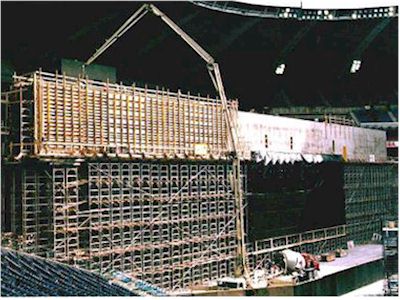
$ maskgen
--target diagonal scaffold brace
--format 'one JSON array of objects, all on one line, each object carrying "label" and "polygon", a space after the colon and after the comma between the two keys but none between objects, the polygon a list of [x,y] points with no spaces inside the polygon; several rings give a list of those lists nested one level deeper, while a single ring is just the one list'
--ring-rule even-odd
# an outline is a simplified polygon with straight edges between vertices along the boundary
[{"label": "diagonal scaffold brace", "polygon": [[207,52],[194,40],[187,34],[173,21],[153,4],[144,4],[136,11],[113,33],[111,37],[107,39],[104,43],[85,63],[82,68],[85,72],[85,67],[89,65],[93,62],[122,36],[126,32],[145,16],[149,12],[158,17],[164,22],[190,46],[206,63],[207,69],[212,81],[221,101],[224,118],[228,128],[229,132],[233,158],[232,162],[233,166],[233,187],[235,199],[238,248],[237,251],[236,272],[236,276],[243,276],[246,280],[248,285],[252,287],[250,276],[247,264],[247,258],[244,235],[244,214],[242,185],[241,168],[239,148],[238,128],[228,108],[228,104],[222,79],[219,66],[211,55]]}]

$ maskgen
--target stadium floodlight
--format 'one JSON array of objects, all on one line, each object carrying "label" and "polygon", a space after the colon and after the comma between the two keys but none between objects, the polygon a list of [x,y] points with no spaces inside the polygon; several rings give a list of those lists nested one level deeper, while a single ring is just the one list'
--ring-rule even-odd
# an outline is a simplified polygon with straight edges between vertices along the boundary
[{"label": "stadium floodlight", "polygon": [[282,64],[278,65],[275,71],[275,74],[279,75],[283,75],[285,68],[285,64]]},{"label": "stadium floodlight", "polygon": [[353,60],[353,61],[350,71],[351,73],[355,73],[360,69],[361,65],[361,61],[359,60]]}]

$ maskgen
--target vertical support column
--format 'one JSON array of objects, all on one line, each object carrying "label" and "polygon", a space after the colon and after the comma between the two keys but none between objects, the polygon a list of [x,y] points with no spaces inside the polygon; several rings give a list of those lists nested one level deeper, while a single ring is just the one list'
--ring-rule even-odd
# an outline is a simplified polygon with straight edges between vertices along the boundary
[{"label": "vertical support column", "polygon": [[53,208],[54,230],[54,258],[61,261],[69,262],[74,256],[79,247],[78,221],[79,199],[78,169],[75,167],[53,167]]},{"label": "vertical support column", "polygon": [[[18,198],[19,193],[17,193],[17,188],[20,184],[21,182],[21,178],[17,179],[17,174],[15,173],[21,169],[19,168],[13,168],[7,167],[8,173],[7,171],[8,177],[7,181],[10,180],[10,213],[9,211],[10,217],[10,226],[11,232],[18,234],[21,230],[21,220],[19,214],[21,210],[21,204]],[[4,193],[1,197],[5,197]],[[6,178],[2,178],[3,181]],[[3,171],[4,173],[4,168]]]},{"label": "vertical support column", "polygon": [[145,147],[144,148],[144,152],[146,152],[150,151],[149,144],[149,128],[148,123],[151,119],[148,114],[148,105],[151,100],[149,102],[147,95],[147,85],[145,85],[144,99],[143,103],[144,111],[144,115],[142,118],[144,125],[144,138],[145,136],[144,143]]},{"label": "vertical support column", "polygon": [[40,99],[38,97],[38,93],[40,89],[36,73],[34,73],[33,78],[33,92],[34,90],[33,96],[34,116],[35,120],[34,131],[34,139],[33,137],[34,145],[34,153],[38,153],[39,151],[39,144],[41,141],[41,134],[40,136],[42,123],[41,120],[42,116]]},{"label": "vertical support column", "polygon": [[34,253],[37,251],[37,247],[38,233],[35,227],[36,223],[37,205],[37,200],[36,178],[36,174],[34,171],[24,170],[22,172],[22,219],[21,217],[22,225],[22,233],[24,242],[23,247],[24,251],[30,253]]},{"label": "vertical support column", "polygon": [[[48,255],[52,241],[49,235],[51,231],[51,225],[52,221],[51,214],[51,196],[49,180],[45,173],[44,166],[43,165],[33,168],[28,168],[24,165],[21,169],[21,231],[23,239],[22,249],[27,252],[42,256]],[[15,201],[20,200],[16,198]]]}]

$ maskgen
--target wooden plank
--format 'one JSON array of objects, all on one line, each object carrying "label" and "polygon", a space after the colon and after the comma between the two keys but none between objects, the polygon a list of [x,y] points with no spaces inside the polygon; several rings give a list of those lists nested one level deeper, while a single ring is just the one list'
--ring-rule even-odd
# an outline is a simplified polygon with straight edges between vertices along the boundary
[{"label": "wooden plank", "polygon": [[65,73],[62,79],[62,83],[63,87],[62,86],[63,96],[63,126],[64,130],[63,139],[64,142],[67,142],[67,136],[65,132],[67,121],[66,123],[67,113],[67,107],[66,90],[66,86]]},{"label": "wooden plank", "polygon": [[[164,89],[163,87],[161,94],[161,129],[159,133],[160,133],[161,137],[161,146],[164,145],[168,150],[168,144],[166,138],[165,140],[165,136],[169,133],[168,128],[166,128],[166,124],[164,108],[164,103],[166,99],[165,97],[164,99]],[[166,154],[167,150],[164,149],[164,153],[162,154]]]},{"label": "wooden plank", "polygon": [[[155,152],[157,152],[161,144],[161,138],[160,126],[159,113],[160,109],[159,100],[159,90],[157,85],[156,90],[156,95],[154,103],[155,103],[155,108],[154,115],[152,115],[152,125],[153,127],[155,122],[155,126],[156,144],[157,148],[156,146]],[[155,120],[153,119],[154,117],[155,114]]]},{"label": "wooden plank", "polygon": [[74,85],[72,84],[70,84],[71,102],[71,107],[72,111],[71,114],[71,118],[70,127],[71,125],[72,134],[71,141],[74,142],[75,142],[75,130],[74,119],[75,114],[74,107]]},{"label": "wooden plank", "polygon": [[[182,147],[182,140],[184,137],[181,129],[184,125],[184,123],[182,120],[181,106],[180,95],[180,90],[178,90],[177,102],[178,118],[177,126],[178,128],[177,132],[178,134],[178,146],[180,150]],[[180,152],[179,154],[181,154]]]},{"label": "wooden plank", "polygon": [[55,141],[56,143],[59,141],[58,136],[59,129],[58,116],[58,74],[56,71],[55,89]]},{"label": "wooden plank", "polygon": [[193,126],[191,126],[191,121],[192,117],[191,112],[191,103],[189,100],[190,96],[190,92],[188,92],[187,95],[187,100],[185,101],[187,105],[187,114],[188,120],[187,118],[187,123],[186,123],[188,127],[187,144],[186,148],[192,148],[192,130]]},{"label": "wooden plank", "polygon": [[141,154],[143,151],[143,147],[142,138],[142,114],[141,95],[142,94],[138,93],[138,110],[139,116],[138,114],[139,128],[139,143],[140,147],[139,147]]},{"label": "wooden plank", "polygon": [[133,151],[136,152],[136,126],[135,122],[136,118],[135,113],[135,94],[136,96],[135,89],[135,85],[132,86],[133,91],[132,98],[132,118],[133,122],[132,122],[133,140]]},{"label": "wooden plank", "polygon": [[104,118],[103,113],[103,91],[101,90],[99,94],[100,100],[100,142],[103,147],[104,144],[104,133],[103,122]]},{"label": "wooden plank", "polygon": [[86,76],[85,85],[86,83],[85,92],[85,120],[86,134],[86,138],[85,142],[88,143],[90,143],[89,137],[90,139],[89,126],[90,128],[89,121],[89,101],[88,97],[89,91],[88,83],[88,79]]},{"label": "wooden plank", "polygon": [[111,143],[111,138],[110,134],[111,130],[110,125],[111,120],[110,115],[110,105],[109,88],[109,81],[107,78],[106,91],[106,97],[107,105],[106,109],[107,113],[107,144],[110,145]]},{"label": "wooden plank", "polygon": [[79,136],[78,140],[80,144],[79,148],[81,151],[82,147],[81,145],[82,141],[82,129],[83,131],[82,124],[82,113],[81,96],[81,86],[80,81],[81,83],[81,79],[79,76],[78,81],[78,106],[79,124]]},{"label": "wooden plank", "polygon": [[[57,74],[45,74],[35,87],[35,116],[37,127],[33,133],[37,141],[43,139],[49,146],[49,151],[54,154],[68,154],[74,149],[86,148],[91,152],[107,148],[134,154],[144,153],[149,154],[163,155],[186,154],[192,157],[194,153],[194,145],[199,144],[207,144],[210,153],[216,154],[227,150],[227,128],[222,113],[221,101],[198,95],[192,96],[189,92],[182,94],[180,90],[175,94],[164,88],[158,89],[139,88],[135,86],[128,87],[120,85],[92,81],[87,78],[73,78]],[[236,112],[237,102],[229,105]],[[232,118],[237,117],[233,111]],[[37,105],[42,104],[43,110]],[[44,135],[39,139],[40,133]],[[82,151],[80,155],[85,155]]]},{"label": "wooden plank", "polygon": [[113,141],[116,147],[116,151],[118,152],[118,148],[117,131],[117,124],[116,122],[117,118],[116,113],[117,109],[116,104],[116,93],[113,93],[113,126]]},{"label": "wooden plank", "polygon": [[131,128],[130,119],[130,111],[129,106],[130,108],[130,102],[128,94],[126,96],[126,120],[127,136],[128,152],[131,153],[131,148],[130,131],[130,126]]},{"label": "wooden plank", "polygon": [[148,101],[147,96],[147,84],[145,87],[144,104],[144,121],[143,119],[145,126],[145,151],[149,151],[148,144],[149,146],[148,135],[148,123],[146,119],[147,119],[147,110],[148,112],[147,105]]},{"label": "wooden plank", "polygon": [[[97,117],[96,110],[96,104],[95,106],[96,100],[96,90],[93,89],[92,104],[92,114],[91,118],[93,122],[93,143],[97,145],[98,144],[97,135],[97,130],[96,121]],[[94,150],[97,152],[97,149]]]},{"label": "wooden plank", "polygon": [[[122,146],[124,143],[124,132],[123,115],[123,98],[125,95],[122,91],[119,96],[119,104],[120,122],[120,138],[119,142],[121,146],[121,148],[124,146]],[[124,149],[120,149],[121,153],[123,150]]]},{"label": "wooden plank", "polygon": [[47,128],[46,126],[47,134],[47,141],[50,141],[50,82],[47,82],[46,87],[46,92],[47,98],[46,96],[47,108]]}]

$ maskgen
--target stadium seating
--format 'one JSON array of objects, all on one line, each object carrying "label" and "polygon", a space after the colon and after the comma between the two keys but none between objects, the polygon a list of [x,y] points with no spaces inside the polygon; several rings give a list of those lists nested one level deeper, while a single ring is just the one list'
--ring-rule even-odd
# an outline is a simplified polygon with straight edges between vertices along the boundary
[{"label": "stadium seating", "polygon": [[[353,112],[357,119],[360,123],[381,122],[393,122],[392,118],[391,118],[386,110],[380,109],[371,109],[367,110],[362,109],[358,110],[353,111]],[[396,112],[395,117],[397,114]]]},{"label": "stadium seating", "polygon": [[120,286],[108,282],[108,280],[102,277],[84,270],[65,265],[49,260],[3,248],[1,248],[1,295],[4,296],[134,296],[136,294]]},{"label": "stadium seating", "polygon": [[390,111],[391,111],[393,115],[396,119],[397,122],[398,120],[398,106],[392,106]]}]

